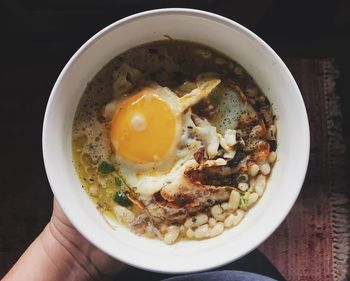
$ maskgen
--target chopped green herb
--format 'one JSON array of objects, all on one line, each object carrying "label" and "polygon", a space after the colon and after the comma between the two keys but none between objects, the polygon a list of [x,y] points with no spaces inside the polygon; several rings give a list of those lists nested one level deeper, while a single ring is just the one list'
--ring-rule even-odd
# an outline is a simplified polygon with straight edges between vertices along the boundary
[{"label": "chopped green herb", "polygon": [[107,174],[113,172],[115,170],[114,166],[105,161],[102,161],[98,168],[98,171],[104,174]]},{"label": "chopped green herb", "polygon": [[133,205],[132,204],[132,202],[131,202],[123,191],[119,191],[115,194],[114,201],[117,203],[122,206],[126,206],[125,207]]},{"label": "chopped green herb", "polygon": [[119,187],[121,187],[123,182],[122,181],[119,177],[115,177],[115,184]]},{"label": "chopped green herb", "polygon": [[249,179],[247,174],[239,174],[237,178],[237,182],[240,183],[247,182],[248,180]]},{"label": "chopped green herb", "polygon": [[209,206],[213,206],[215,203],[215,201],[213,199],[209,198],[208,200],[207,198],[207,203]]},{"label": "chopped green herb", "polygon": [[245,192],[243,196],[240,197],[240,206],[244,208],[246,208],[246,205],[249,198],[250,192]]}]

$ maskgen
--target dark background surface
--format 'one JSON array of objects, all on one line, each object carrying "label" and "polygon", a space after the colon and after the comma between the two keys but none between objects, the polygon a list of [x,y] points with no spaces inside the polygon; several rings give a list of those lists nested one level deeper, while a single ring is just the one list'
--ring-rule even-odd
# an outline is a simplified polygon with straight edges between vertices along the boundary
[{"label": "dark background surface", "polygon": [[[202,9],[224,15],[241,23],[255,32],[262,38],[282,57],[322,58],[333,57],[340,70],[336,91],[340,95],[343,112],[344,132],[347,144],[350,140],[350,22],[350,1],[275,1],[271,0],[229,1],[214,0],[200,1],[146,1],[130,0],[126,1],[90,0],[54,0],[50,1],[38,0],[1,0],[0,5],[0,120],[1,134],[0,145],[2,149],[0,165],[0,260],[5,260],[5,264],[0,265],[0,274],[10,266],[43,228],[49,219],[52,205],[52,196],[46,177],[42,159],[41,146],[41,130],[45,107],[53,84],[67,61],[81,45],[95,33],[107,25],[125,16],[144,10],[163,7],[188,7]],[[10,251],[14,254],[11,258],[1,259],[4,254]],[[18,232],[23,234],[18,238]]]}]

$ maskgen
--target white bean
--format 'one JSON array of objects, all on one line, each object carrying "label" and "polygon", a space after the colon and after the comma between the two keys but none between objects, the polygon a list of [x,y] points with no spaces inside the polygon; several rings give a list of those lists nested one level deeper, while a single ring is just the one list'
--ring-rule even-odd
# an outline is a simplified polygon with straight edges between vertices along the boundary
[{"label": "white bean", "polygon": [[231,214],[225,219],[224,224],[224,225],[227,229],[228,228],[232,227],[234,222],[235,218],[233,214]]},{"label": "white bean", "polygon": [[208,216],[206,214],[202,214],[202,213],[187,219],[184,225],[187,228],[193,227],[197,227],[204,224],[208,222]]},{"label": "white bean", "polygon": [[268,162],[270,163],[274,163],[276,161],[277,157],[277,153],[273,151],[271,152],[270,153],[268,157]]},{"label": "white bean", "polygon": [[212,207],[211,208],[211,213],[214,218],[218,221],[223,221],[225,219],[225,215],[223,214],[223,210],[220,205],[217,204]]},{"label": "white bean", "polygon": [[180,228],[177,226],[169,226],[167,232],[164,237],[164,242],[167,244],[173,244],[176,240],[178,237],[180,232]]},{"label": "white bean", "polygon": [[258,174],[259,170],[259,166],[258,165],[254,163],[253,165],[249,166],[248,170],[248,174],[252,177],[254,177]]},{"label": "white bean", "polygon": [[193,221],[191,216],[190,218],[189,218],[185,221],[184,225],[186,228],[190,228],[193,227]]},{"label": "white bean", "polygon": [[240,209],[239,208],[233,216],[233,226],[234,226],[238,225],[243,218],[245,214],[245,211],[244,211]]},{"label": "white bean", "polygon": [[266,177],[263,175],[258,175],[257,179],[256,177],[255,186],[255,192],[260,196],[262,196],[265,190],[266,184]]},{"label": "white bean", "polygon": [[229,205],[228,202],[225,202],[221,204],[221,208],[224,210],[228,210],[229,209]]},{"label": "white bean", "polygon": [[194,226],[196,227],[200,226],[208,222],[208,216],[205,214],[197,214],[199,215],[195,216],[196,220],[195,219]]},{"label": "white bean", "polygon": [[240,201],[240,195],[238,191],[234,190],[232,190],[230,195],[228,203],[229,207],[232,211],[234,211],[238,208]]},{"label": "white bean", "polygon": [[250,192],[254,192],[255,190],[255,183],[256,179],[255,178],[251,178],[249,181],[249,189],[246,191]]},{"label": "white bean", "polygon": [[186,233],[186,229],[183,224],[182,226],[181,224],[180,229],[180,234],[178,235],[185,235]]},{"label": "white bean", "polygon": [[245,191],[248,190],[249,186],[249,184],[244,182],[243,183],[239,183],[238,186],[238,187],[241,191]]},{"label": "white bean", "polygon": [[210,237],[214,237],[221,234],[222,232],[223,234],[224,228],[224,224],[222,222],[218,222],[211,230],[210,228],[209,235]]},{"label": "white bean", "polygon": [[211,58],[212,54],[209,50],[197,49],[195,50],[195,54],[199,55],[205,59],[207,59]]},{"label": "white bean", "polygon": [[250,193],[248,198],[246,206],[248,207],[246,208],[249,208],[255,204],[259,197],[260,196],[256,193]]},{"label": "white bean", "polygon": [[189,238],[193,238],[194,236],[194,231],[190,228],[188,228],[186,232],[186,236]]},{"label": "white bean", "polygon": [[210,233],[208,224],[205,224],[197,228],[194,232],[194,236],[197,240],[198,239],[209,237],[209,235]]},{"label": "white bean", "polygon": [[165,233],[167,230],[167,226],[164,222],[163,224],[161,224],[159,229],[161,233]]},{"label": "white bean", "polygon": [[223,211],[220,205],[217,204],[217,205],[212,206],[210,212],[211,210],[211,213],[214,218],[218,215],[222,214]]},{"label": "white bean", "polygon": [[208,223],[210,227],[212,227],[217,223],[215,219],[211,217],[211,219],[210,217]]},{"label": "white bean", "polygon": [[264,163],[260,166],[260,170],[263,175],[267,175],[271,172],[271,168],[269,164],[270,163]]},{"label": "white bean", "polygon": [[118,205],[114,207],[114,211],[118,218],[120,218],[123,222],[127,223],[131,223],[135,218],[135,216],[131,211],[124,207],[119,205]]}]

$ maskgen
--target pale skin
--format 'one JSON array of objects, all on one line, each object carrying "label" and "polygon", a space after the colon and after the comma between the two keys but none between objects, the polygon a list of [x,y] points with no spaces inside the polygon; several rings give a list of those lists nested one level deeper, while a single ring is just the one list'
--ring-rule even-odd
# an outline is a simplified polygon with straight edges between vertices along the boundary
[{"label": "pale skin", "polygon": [[53,213],[50,221],[45,228],[29,247],[3,279],[3,281],[40,281],[44,280],[57,281],[64,281],[111,280],[112,276],[125,269],[126,265],[110,257],[95,247],[84,238],[71,224],[56,201],[54,201]]}]

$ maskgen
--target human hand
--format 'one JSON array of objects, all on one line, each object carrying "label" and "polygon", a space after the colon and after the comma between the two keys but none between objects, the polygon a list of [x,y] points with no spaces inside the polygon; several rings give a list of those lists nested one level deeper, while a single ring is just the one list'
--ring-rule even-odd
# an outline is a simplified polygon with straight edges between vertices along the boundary
[{"label": "human hand", "polygon": [[94,246],[79,233],[73,226],[65,215],[55,198],[54,203],[52,216],[47,228],[48,232],[48,239],[54,239],[67,251],[71,254],[74,259],[81,267],[84,270],[95,280],[107,279],[113,275],[125,269],[128,266],[112,258]]},{"label": "human hand", "polygon": [[57,202],[54,199],[53,213],[50,221],[42,232],[35,240],[8,273],[2,281],[44,281],[48,280],[53,281],[59,281],[63,280],[68,281],[111,280],[113,275],[125,269],[126,265],[112,258],[95,247],[78,232],[72,225],[67,218]]}]

